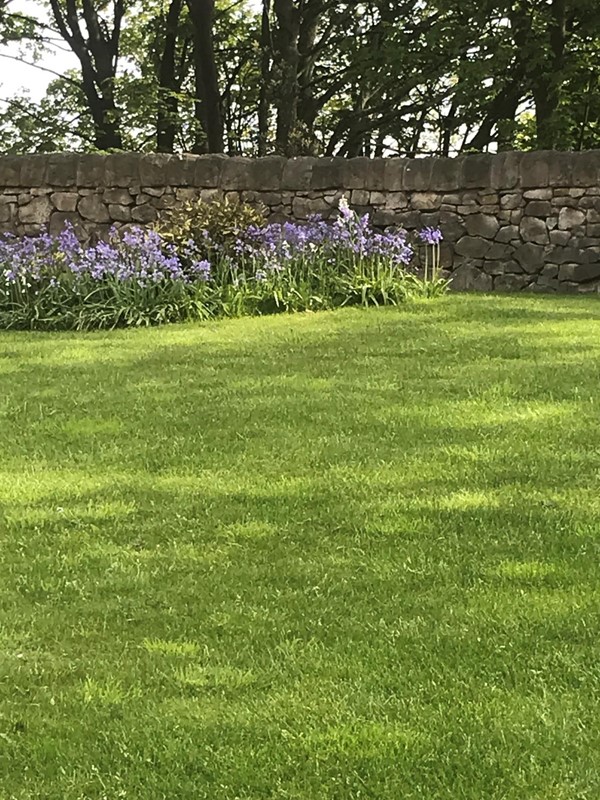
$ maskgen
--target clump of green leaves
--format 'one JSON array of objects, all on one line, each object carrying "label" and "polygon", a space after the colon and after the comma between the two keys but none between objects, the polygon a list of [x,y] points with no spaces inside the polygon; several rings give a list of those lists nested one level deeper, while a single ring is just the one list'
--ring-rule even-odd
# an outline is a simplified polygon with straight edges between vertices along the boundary
[{"label": "clump of green leaves", "polygon": [[266,221],[265,209],[243,203],[236,199],[225,198],[208,202],[200,199],[187,202],[166,213],[156,229],[164,241],[173,244],[179,251],[193,242],[196,252],[204,258],[211,260],[216,256],[228,256],[233,254],[235,245],[249,228],[264,225]]}]

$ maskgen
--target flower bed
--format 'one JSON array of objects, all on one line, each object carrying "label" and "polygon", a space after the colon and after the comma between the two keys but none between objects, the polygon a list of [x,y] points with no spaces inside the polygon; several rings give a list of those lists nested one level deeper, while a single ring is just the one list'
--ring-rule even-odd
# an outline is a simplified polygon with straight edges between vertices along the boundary
[{"label": "flower bed", "polygon": [[427,228],[418,235],[425,254],[423,271],[414,268],[414,251],[403,230],[376,231],[371,227],[368,215],[358,216],[342,199],[337,217],[332,224],[316,217],[305,224],[290,223],[253,224],[233,232],[227,243],[204,228],[183,242],[156,231],[132,228],[121,234],[112,229],[107,240],[83,248],[70,226],[55,238],[47,234],[21,238],[8,234],[0,239],[0,327],[38,329],[86,329],[153,324],[215,317],[325,309],[348,305],[396,305],[413,296],[433,296],[446,290],[446,283],[438,277],[440,230]]}]

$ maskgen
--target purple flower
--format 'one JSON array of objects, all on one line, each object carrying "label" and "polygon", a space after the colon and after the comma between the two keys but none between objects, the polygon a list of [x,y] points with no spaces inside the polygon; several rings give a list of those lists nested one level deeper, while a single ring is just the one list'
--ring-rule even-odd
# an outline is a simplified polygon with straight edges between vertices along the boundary
[{"label": "purple flower", "polygon": [[438,228],[426,227],[417,233],[422,243],[429,245],[439,245],[443,238],[442,231]]},{"label": "purple flower", "polygon": [[198,279],[205,282],[209,281],[211,277],[211,265],[209,261],[205,260],[195,261],[191,266],[191,270]]}]

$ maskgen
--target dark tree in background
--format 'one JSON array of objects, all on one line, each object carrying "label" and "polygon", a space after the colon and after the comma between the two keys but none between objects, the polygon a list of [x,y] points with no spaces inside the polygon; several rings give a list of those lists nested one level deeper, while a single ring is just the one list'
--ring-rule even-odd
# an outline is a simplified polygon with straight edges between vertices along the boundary
[{"label": "dark tree in background", "polygon": [[48,71],[43,58],[46,47],[61,45],[75,55],[78,67],[53,80],[41,102],[34,102],[25,94],[0,97],[0,133],[4,152],[45,151],[55,149],[219,152],[253,155],[269,154],[358,156],[452,154],[510,149],[589,149],[600,145],[600,4],[595,0],[455,0],[364,0],[144,0],[49,0],[52,17],[48,20],[42,0],[38,15],[16,11],[9,0],[0,0],[0,42],[12,42],[12,49],[0,52],[2,59],[27,60]]}]

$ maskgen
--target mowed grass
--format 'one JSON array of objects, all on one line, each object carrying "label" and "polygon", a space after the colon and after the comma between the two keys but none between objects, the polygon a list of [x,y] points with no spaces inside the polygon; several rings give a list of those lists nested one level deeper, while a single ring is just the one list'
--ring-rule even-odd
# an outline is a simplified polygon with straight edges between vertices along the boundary
[{"label": "mowed grass", "polygon": [[600,788],[600,303],[590,298],[452,297],[399,310],[347,311],[87,335],[0,334],[0,800],[254,800],[258,798],[428,800],[598,800]]}]

